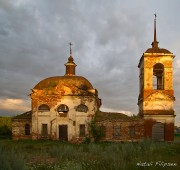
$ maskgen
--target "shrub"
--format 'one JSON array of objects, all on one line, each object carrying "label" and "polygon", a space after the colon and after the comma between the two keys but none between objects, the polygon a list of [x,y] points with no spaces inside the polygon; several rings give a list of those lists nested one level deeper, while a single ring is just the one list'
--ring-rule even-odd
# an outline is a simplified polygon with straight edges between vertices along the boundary
[{"label": "shrub", "polygon": [[96,123],[95,118],[93,119],[92,120],[89,125],[91,134],[94,140],[94,142],[96,142],[100,141],[101,138],[105,136],[105,132],[102,126],[98,126]]},{"label": "shrub", "polygon": [[9,127],[5,125],[1,126],[0,127],[0,138],[10,138],[12,134],[12,133]]}]

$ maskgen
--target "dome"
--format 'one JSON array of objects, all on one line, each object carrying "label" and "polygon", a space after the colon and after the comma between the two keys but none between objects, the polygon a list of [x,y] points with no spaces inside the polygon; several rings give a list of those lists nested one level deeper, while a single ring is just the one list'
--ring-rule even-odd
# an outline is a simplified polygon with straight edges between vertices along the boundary
[{"label": "dome", "polygon": [[83,94],[87,92],[89,93],[93,88],[92,84],[85,78],[81,76],[57,76],[55,77],[50,77],[43,80],[38,83],[33,89],[36,90],[54,89],[57,91],[68,91],[64,89],[70,89],[73,94],[82,94],[83,91]]}]

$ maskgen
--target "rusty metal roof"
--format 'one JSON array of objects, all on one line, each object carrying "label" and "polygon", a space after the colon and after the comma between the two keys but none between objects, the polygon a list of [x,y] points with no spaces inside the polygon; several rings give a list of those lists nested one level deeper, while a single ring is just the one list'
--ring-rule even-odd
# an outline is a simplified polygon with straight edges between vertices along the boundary
[{"label": "rusty metal roof", "polygon": [[115,120],[132,120],[133,118],[126,115],[122,113],[117,113],[107,112],[103,112],[99,111],[96,113],[96,117],[95,118],[97,122],[108,120],[110,121]]},{"label": "rusty metal roof", "polygon": [[38,83],[33,89],[35,89],[42,90],[46,88],[53,87],[53,88],[59,85],[60,84],[64,85],[65,86],[69,86],[71,87],[72,85],[75,86],[80,89],[88,90],[93,89],[93,87],[91,83],[85,78],[81,76],[57,76],[55,77],[50,77],[43,80]]},{"label": "rusty metal roof", "polygon": [[15,116],[12,118],[13,120],[16,119],[32,119],[32,111],[27,111],[29,112],[26,112],[22,114]]},{"label": "rusty metal roof", "polygon": [[145,53],[162,53],[171,54],[171,52],[169,50],[161,48],[151,48],[147,49]]}]

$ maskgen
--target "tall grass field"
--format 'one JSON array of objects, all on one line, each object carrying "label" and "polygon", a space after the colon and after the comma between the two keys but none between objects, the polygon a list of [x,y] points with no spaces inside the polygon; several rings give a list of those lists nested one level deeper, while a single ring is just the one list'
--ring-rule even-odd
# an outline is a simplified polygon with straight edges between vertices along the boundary
[{"label": "tall grass field", "polygon": [[16,141],[5,139],[0,141],[0,169],[3,170],[131,170],[142,169],[153,170],[160,169],[167,170],[180,169],[180,137],[176,137],[175,142],[173,143],[155,143],[150,140],[146,140],[138,143],[100,143],[78,144],[71,144],[63,142],[55,141],[34,141],[30,140],[22,141],[23,140]]}]

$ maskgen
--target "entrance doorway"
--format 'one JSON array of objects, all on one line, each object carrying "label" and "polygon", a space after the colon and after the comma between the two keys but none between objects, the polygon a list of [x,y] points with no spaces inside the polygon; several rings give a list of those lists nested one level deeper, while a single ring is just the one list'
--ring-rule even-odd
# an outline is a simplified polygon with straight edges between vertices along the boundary
[{"label": "entrance doorway", "polygon": [[164,141],[164,124],[162,123],[155,123],[152,127],[152,140],[157,141]]},{"label": "entrance doorway", "polygon": [[59,125],[59,139],[64,141],[68,141],[68,126],[66,125]]}]

